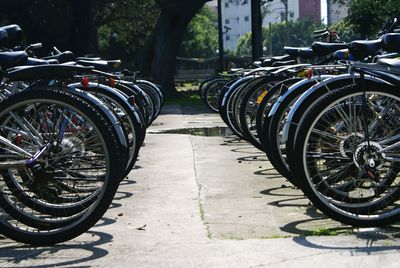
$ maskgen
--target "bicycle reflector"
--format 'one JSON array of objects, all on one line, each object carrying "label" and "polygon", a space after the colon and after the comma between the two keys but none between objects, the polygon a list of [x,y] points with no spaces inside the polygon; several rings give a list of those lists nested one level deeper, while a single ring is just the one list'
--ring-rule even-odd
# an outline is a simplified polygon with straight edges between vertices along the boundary
[{"label": "bicycle reflector", "polygon": [[128,102],[132,105],[134,106],[136,103],[135,96],[129,96],[128,98]]},{"label": "bicycle reflector", "polygon": [[310,67],[310,69],[308,69],[307,76],[308,79],[312,79],[311,78],[313,74],[313,71]]},{"label": "bicycle reflector", "polygon": [[115,79],[110,78],[109,81],[109,83],[111,87],[115,87],[116,82]]},{"label": "bicycle reflector", "polygon": [[118,61],[114,63],[113,66],[115,69],[119,68],[121,66],[121,62],[119,61]]},{"label": "bicycle reflector", "polygon": [[89,86],[89,81],[88,77],[83,77],[81,81],[81,84],[84,86],[82,87],[88,88]]},{"label": "bicycle reflector", "polygon": [[15,143],[16,145],[20,145],[22,142],[22,135],[21,134],[17,134],[15,138]]}]

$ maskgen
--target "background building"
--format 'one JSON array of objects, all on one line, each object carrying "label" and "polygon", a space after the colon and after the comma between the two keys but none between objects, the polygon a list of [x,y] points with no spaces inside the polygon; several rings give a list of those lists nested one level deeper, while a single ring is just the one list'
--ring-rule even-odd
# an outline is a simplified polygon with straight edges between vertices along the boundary
[{"label": "background building", "polygon": [[[274,1],[265,3],[263,6],[263,10],[264,15],[263,20],[263,25],[265,26],[269,24],[270,22],[272,23],[281,22],[285,21],[285,6],[282,0],[274,0]],[[288,20],[290,21],[297,20],[299,17],[299,0],[288,0]]]},{"label": "background building", "polygon": [[[222,0],[222,18],[224,37],[224,47],[228,50],[235,50],[237,46],[238,41],[241,36],[251,31],[251,0]],[[286,0],[288,4],[288,20],[293,21],[299,19],[299,18],[312,17],[317,21],[321,21],[320,0]],[[284,0],[274,0],[270,2],[265,1],[261,1],[263,13],[263,26],[266,27],[270,23],[285,22],[285,7]],[[216,1],[214,1],[209,4],[211,6],[215,6]]]},{"label": "background building", "polygon": [[315,20],[317,22],[321,22],[321,0],[300,0],[298,1],[299,5],[299,18],[311,18]]},{"label": "background building", "polygon": [[348,14],[348,6],[335,2],[331,0],[326,0],[327,2],[327,11],[328,19],[327,23],[330,24],[328,25],[337,23],[345,18]]},{"label": "background building", "polygon": [[[239,38],[248,32],[251,32],[251,0],[222,0],[222,17],[224,40],[224,48],[232,51],[236,49]],[[263,16],[263,26],[267,27],[269,23],[285,22],[285,6],[284,2],[287,1],[288,5],[288,20],[291,21],[304,18],[312,18],[317,22],[321,22],[321,0],[273,0],[274,1],[261,0]],[[327,21],[329,25],[337,22],[347,16],[347,6],[336,3],[333,3],[332,0],[322,0],[324,2],[322,6],[326,10],[322,13],[327,14]],[[207,3],[213,10],[217,10],[217,0],[212,1]]]},{"label": "background building", "polygon": [[230,50],[236,49],[237,43],[239,38],[246,33],[251,31],[251,5],[250,0],[222,0],[222,20],[224,36],[224,45],[225,49]]}]

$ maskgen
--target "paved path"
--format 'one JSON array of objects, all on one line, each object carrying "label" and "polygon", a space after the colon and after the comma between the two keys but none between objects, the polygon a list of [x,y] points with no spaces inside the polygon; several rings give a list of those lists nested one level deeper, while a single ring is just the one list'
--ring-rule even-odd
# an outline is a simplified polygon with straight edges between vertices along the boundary
[{"label": "paved path", "polygon": [[217,115],[208,113],[198,107],[181,109],[181,106],[168,106],[154,125],[150,128],[136,168],[122,184],[112,206],[101,222],[87,233],[65,244],[52,247],[36,248],[26,247],[4,238],[0,240],[0,267],[19,267],[23,266],[38,267],[62,266],[91,267],[298,267],[376,267],[399,267],[397,258],[400,250],[400,240],[396,238],[399,231],[397,227],[386,229],[368,229],[354,230],[325,218],[311,206],[298,190],[294,189],[272,168],[264,155],[246,143],[229,136],[197,136],[181,134],[160,134],[160,132],[175,132],[180,129],[224,126]]}]

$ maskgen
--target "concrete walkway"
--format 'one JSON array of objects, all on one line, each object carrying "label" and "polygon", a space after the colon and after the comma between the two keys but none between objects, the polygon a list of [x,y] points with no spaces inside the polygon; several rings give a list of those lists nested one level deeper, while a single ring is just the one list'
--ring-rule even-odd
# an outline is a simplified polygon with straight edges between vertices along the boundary
[{"label": "concrete walkway", "polygon": [[87,233],[63,245],[41,248],[30,248],[4,238],[0,240],[0,267],[49,267],[53,266],[100,267],[292,267],[376,267],[399,267],[400,240],[396,238],[400,230],[396,226],[386,229],[368,229],[354,230],[326,218],[313,208],[298,190],[294,189],[271,167],[264,154],[232,136],[199,136],[169,133],[179,129],[225,126],[217,115],[209,113],[201,107],[166,106],[156,123],[150,128],[136,168],[121,185],[113,204],[101,222]]}]

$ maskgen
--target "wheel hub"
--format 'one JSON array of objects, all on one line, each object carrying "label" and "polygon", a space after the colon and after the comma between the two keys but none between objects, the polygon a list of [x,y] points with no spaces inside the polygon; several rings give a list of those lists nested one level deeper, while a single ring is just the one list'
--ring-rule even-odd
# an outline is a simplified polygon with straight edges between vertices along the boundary
[{"label": "wheel hub", "polygon": [[376,169],[381,163],[382,155],[383,154],[379,152],[382,148],[382,147],[379,143],[375,142],[364,142],[360,144],[359,144],[353,155],[353,160],[356,166],[361,169],[367,167],[367,169]]},{"label": "wheel hub", "polygon": [[360,143],[362,143],[364,140],[364,135],[363,135],[359,133],[355,133],[344,138],[340,143],[340,151],[343,157],[347,157],[351,158],[358,147]]}]

